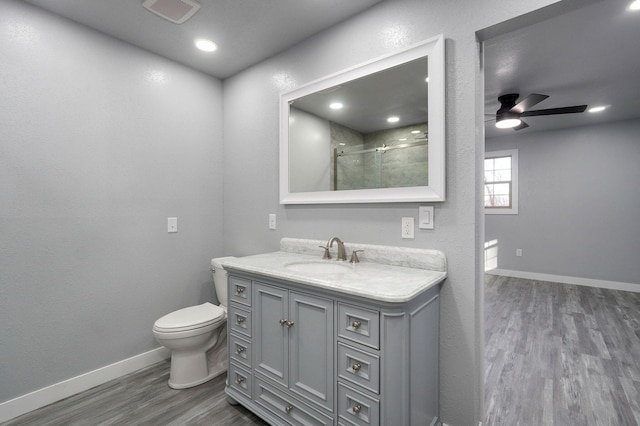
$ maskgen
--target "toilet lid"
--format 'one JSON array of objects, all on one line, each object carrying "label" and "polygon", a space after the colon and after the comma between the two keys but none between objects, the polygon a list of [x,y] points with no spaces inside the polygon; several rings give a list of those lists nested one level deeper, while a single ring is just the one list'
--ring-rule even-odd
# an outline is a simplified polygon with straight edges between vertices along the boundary
[{"label": "toilet lid", "polygon": [[154,325],[154,329],[158,331],[173,332],[189,330],[204,327],[212,324],[224,318],[226,312],[220,307],[208,302],[206,303],[181,309],[170,313],[157,320]]}]

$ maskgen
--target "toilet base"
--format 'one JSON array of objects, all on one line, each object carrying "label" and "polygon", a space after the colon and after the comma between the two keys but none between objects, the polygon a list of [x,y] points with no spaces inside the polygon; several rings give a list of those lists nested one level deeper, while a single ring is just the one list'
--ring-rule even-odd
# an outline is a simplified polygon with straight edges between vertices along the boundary
[{"label": "toilet base", "polygon": [[222,334],[214,347],[205,352],[188,353],[172,352],[170,374],[168,385],[173,389],[183,389],[193,387],[202,384],[223,374],[227,371],[226,326]]},{"label": "toilet base", "polygon": [[174,383],[170,378],[168,381],[168,385],[173,389],[178,389],[176,390],[183,389],[193,387],[207,382],[227,372],[226,365],[225,368],[221,370],[217,371],[210,372],[207,376],[201,379],[194,381],[186,383]]}]

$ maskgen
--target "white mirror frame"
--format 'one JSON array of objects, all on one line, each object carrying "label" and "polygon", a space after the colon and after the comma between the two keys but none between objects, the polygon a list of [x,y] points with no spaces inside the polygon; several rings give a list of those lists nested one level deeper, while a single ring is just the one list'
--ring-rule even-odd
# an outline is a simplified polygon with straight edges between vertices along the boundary
[{"label": "white mirror frame", "polygon": [[[280,100],[280,204],[313,204],[358,203],[413,202],[439,202],[445,200],[445,72],[444,35],[439,35],[433,38],[412,45],[400,51],[391,53],[312,82],[293,90],[281,93]],[[428,74],[429,78],[428,101],[428,186],[367,189],[289,193],[289,111],[290,101],[374,73],[417,59],[424,56],[428,56]]]}]

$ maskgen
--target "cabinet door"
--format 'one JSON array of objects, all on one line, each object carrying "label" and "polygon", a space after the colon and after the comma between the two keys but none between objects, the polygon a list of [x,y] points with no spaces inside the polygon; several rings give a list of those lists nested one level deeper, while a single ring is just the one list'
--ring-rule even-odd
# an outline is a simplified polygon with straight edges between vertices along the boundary
[{"label": "cabinet door", "polygon": [[334,395],[335,379],[334,356],[334,309],[332,300],[296,293],[292,291],[289,295],[289,319],[295,323],[289,330],[289,381],[289,386],[291,390],[308,399],[332,411]]},{"label": "cabinet door", "polygon": [[254,307],[254,342],[255,370],[283,385],[288,387],[288,360],[289,328],[287,324],[288,292],[280,288],[268,286],[254,281],[253,303]]}]

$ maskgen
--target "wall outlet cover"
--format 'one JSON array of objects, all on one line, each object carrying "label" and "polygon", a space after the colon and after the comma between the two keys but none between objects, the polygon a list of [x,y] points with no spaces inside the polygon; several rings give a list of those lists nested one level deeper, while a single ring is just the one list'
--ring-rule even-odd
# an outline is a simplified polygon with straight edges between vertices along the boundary
[{"label": "wall outlet cover", "polygon": [[402,222],[401,237],[404,239],[413,239],[414,237],[414,217],[404,217],[403,216],[401,224]]}]

